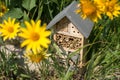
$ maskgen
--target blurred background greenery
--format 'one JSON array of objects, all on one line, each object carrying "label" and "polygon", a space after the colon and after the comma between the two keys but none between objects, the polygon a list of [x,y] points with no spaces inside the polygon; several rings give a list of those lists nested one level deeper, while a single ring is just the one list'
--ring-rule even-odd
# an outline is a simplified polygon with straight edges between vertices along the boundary
[{"label": "blurred background greenery", "polygon": [[[50,45],[48,53],[51,53],[52,55],[50,59],[40,62],[39,67],[39,75],[37,72],[29,70],[29,66],[25,65],[26,66],[21,66],[19,63],[20,58],[16,58],[16,54],[10,54],[10,56],[7,56],[3,50],[0,51],[0,79],[13,80],[19,80],[28,79],[35,80],[33,79],[42,80],[119,80],[120,78],[120,17],[114,18],[114,20],[109,19],[105,16],[102,17],[104,18],[97,23],[95,23],[92,31],[88,39],[89,45],[88,47],[87,45],[87,51],[85,54],[84,58],[88,59],[85,65],[86,69],[84,73],[81,76],[79,67],[75,67],[75,68],[71,70],[71,66],[69,65],[68,64],[68,59],[64,62],[61,58],[61,56],[68,56],[65,54],[61,53],[59,49],[52,39],[52,41],[51,45]],[[74,0],[0,0],[1,4],[3,2],[8,9],[10,9],[6,12],[4,16],[0,17],[0,21],[2,22],[2,20],[6,19],[9,17],[17,18],[17,20],[21,22],[21,26],[25,27],[24,26],[23,22],[26,20],[34,19],[35,20],[41,19],[43,23],[49,23],[54,17],[56,15],[61,11]],[[0,37],[0,46],[4,44]],[[69,57],[66,58],[69,59]]]}]

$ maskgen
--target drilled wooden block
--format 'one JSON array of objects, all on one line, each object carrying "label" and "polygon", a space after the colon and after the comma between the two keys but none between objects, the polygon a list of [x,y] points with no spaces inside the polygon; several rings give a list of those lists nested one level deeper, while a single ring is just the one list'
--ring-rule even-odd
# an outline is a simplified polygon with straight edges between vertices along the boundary
[{"label": "drilled wooden block", "polygon": [[55,40],[58,45],[63,47],[75,50],[83,46],[81,45],[83,44],[82,41],[82,37],[80,38],[72,36],[64,35],[65,34],[56,33],[54,37],[55,37]]}]

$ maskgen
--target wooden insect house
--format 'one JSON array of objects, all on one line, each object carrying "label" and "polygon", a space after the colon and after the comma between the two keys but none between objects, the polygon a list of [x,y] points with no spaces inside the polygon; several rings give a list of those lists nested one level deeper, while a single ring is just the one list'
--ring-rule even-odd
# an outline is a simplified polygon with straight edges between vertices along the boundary
[{"label": "wooden insect house", "polygon": [[[53,20],[48,24],[47,29],[54,28],[54,34],[53,38],[55,42],[56,42],[58,46],[64,50],[69,53],[69,52],[73,52],[82,47],[85,45],[86,40],[90,34],[91,31],[93,26],[93,22],[92,22],[88,19],[83,20],[80,16],[80,15],[75,13],[75,11],[77,8],[78,3],[75,1],[74,0],[71,4],[66,7],[66,8],[53,18]],[[84,53],[84,49],[83,49],[79,52],[80,54],[80,60],[82,63],[82,58]]]}]

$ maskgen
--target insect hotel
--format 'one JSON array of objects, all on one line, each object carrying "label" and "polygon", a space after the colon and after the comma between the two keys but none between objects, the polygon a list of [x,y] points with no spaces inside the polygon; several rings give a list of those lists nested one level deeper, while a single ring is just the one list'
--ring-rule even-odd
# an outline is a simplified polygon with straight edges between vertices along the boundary
[{"label": "insect hotel", "polygon": [[[77,8],[78,3],[75,1],[73,1],[73,2],[57,15],[54,17],[52,21],[48,24],[47,29],[49,29],[53,28],[54,32],[53,38],[54,40],[60,48],[63,48],[61,49],[67,52],[65,53],[70,53],[75,51],[84,46],[86,42],[86,40],[90,34],[91,31],[93,26],[93,22],[92,22],[88,19],[83,20],[80,16],[80,15],[75,13],[75,11]],[[81,49],[79,53],[80,55],[80,63],[82,62],[82,58],[85,50],[83,49]]]}]

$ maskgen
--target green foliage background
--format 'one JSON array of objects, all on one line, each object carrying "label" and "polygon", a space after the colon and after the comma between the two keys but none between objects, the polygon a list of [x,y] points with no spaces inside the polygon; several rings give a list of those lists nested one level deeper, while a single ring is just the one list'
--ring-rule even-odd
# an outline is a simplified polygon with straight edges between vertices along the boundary
[{"label": "green foliage background", "polygon": [[[81,77],[85,80],[119,80],[120,78],[120,68],[120,17],[114,18],[114,20],[109,20],[109,18],[105,16],[103,16],[102,20],[95,24],[91,33],[88,39],[89,44],[84,46],[87,47],[87,51],[85,54],[84,58],[88,59],[87,60],[86,65],[85,63],[86,70],[83,76]],[[34,74],[27,68],[19,65],[17,61],[16,63],[15,60],[16,59],[13,54],[11,56],[7,57],[6,58],[5,52],[1,51],[0,52],[0,79],[6,78],[11,78],[9,79],[14,80],[14,76],[15,77],[21,80],[22,79],[34,79],[39,78],[42,80],[80,80],[81,76],[80,71],[80,69],[76,67],[72,71],[70,70],[71,66],[69,65],[65,66],[60,64],[60,60],[62,59],[57,59],[61,56],[65,56],[65,54],[61,53],[59,50],[59,49],[56,44],[52,41],[52,44],[50,45],[49,52],[50,53],[52,54],[51,59],[53,62],[54,63],[50,63],[50,60],[47,60],[43,62],[40,63],[43,65],[36,65],[41,67],[39,68],[40,74],[41,76]],[[2,0],[0,1],[5,2],[5,4],[9,9],[9,10],[3,17],[2,16],[0,21],[8,18],[9,17],[16,18],[18,19],[16,20],[21,22],[21,26],[24,27],[23,21],[32,19],[36,20],[41,19],[43,23],[49,23],[54,17],[56,15],[61,11],[74,0]],[[67,59],[78,53],[73,53],[69,56],[69,54]],[[0,41],[0,45],[3,43],[1,39]],[[66,64],[68,63],[66,59]],[[11,75],[11,76],[9,75],[10,73]],[[13,61],[15,62],[11,62],[12,61]],[[54,75],[53,73],[54,71]]]}]

